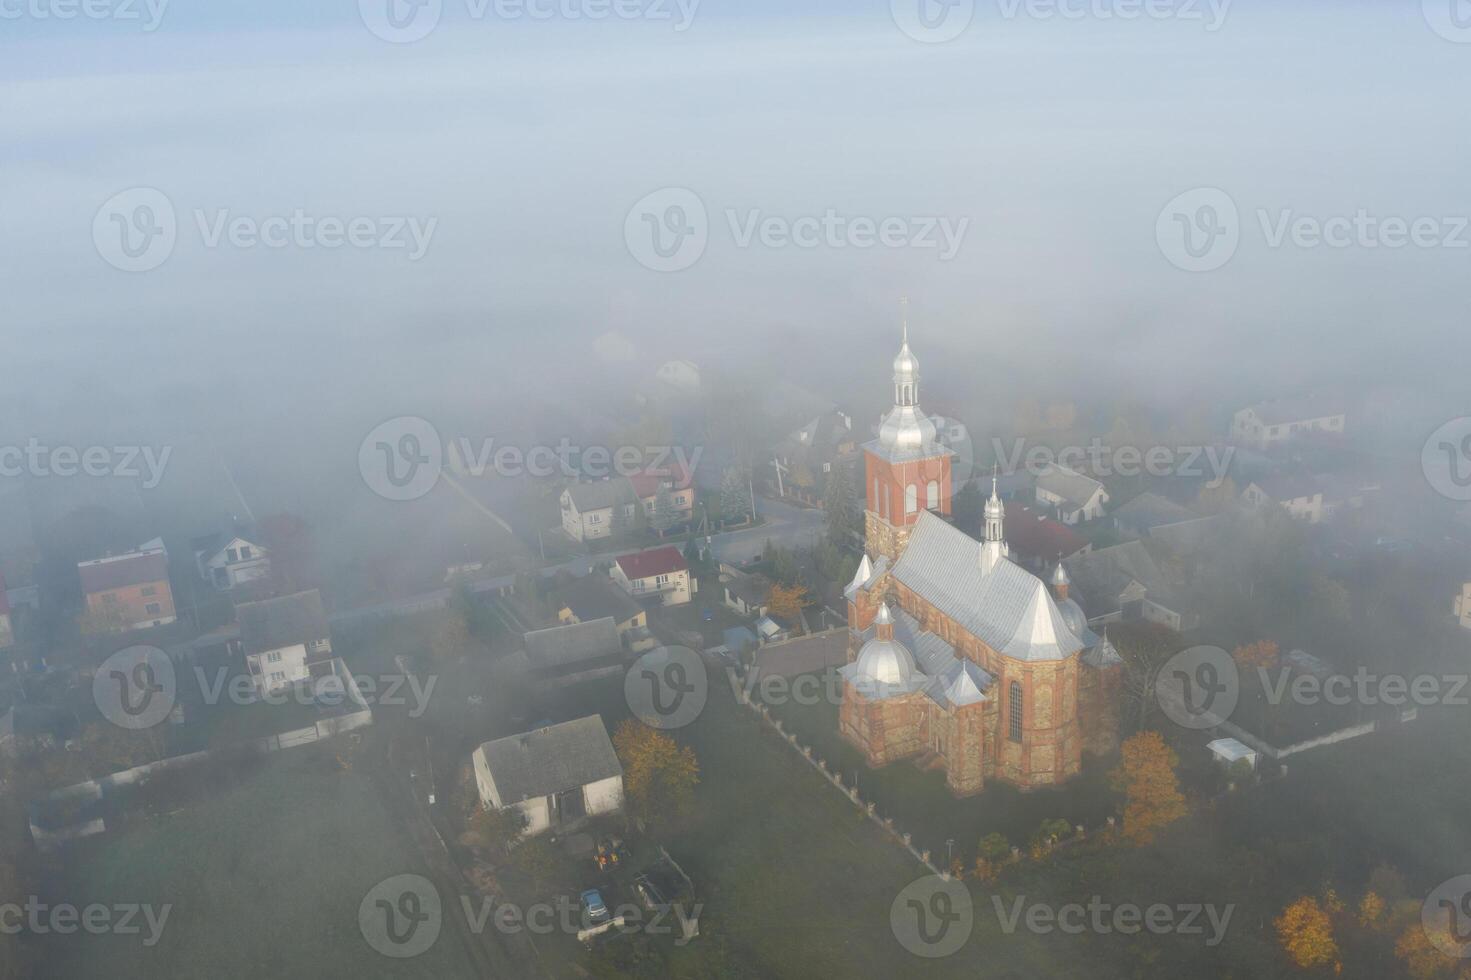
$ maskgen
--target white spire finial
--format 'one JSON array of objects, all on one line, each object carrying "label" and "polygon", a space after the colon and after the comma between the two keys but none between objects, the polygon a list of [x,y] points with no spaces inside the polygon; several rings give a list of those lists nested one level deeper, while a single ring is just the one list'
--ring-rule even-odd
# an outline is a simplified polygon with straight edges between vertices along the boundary
[{"label": "white spire finial", "polygon": [[909,301],[907,295],[901,298],[901,323],[902,345],[907,347],[907,316]]}]

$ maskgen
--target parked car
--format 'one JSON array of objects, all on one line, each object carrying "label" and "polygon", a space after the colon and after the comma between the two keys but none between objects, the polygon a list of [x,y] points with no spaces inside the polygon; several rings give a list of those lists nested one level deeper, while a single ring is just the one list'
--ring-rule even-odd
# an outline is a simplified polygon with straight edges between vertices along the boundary
[{"label": "parked car", "polygon": [[608,909],[599,891],[594,888],[581,893],[581,902],[584,915],[589,925],[596,926],[608,921],[611,917]]},{"label": "parked car", "polygon": [[635,889],[645,909],[655,911],[668,907],[669,901],[653,882],[645,875],[641,874],[635,878],[634,883]]}]

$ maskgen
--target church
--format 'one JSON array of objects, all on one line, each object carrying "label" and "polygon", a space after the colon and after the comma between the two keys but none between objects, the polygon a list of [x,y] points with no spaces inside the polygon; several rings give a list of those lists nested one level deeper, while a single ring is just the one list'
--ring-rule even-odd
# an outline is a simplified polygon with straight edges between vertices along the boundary
[{"label": "church", "polygon": [[1063,782],[1081,772],[1082,752],[1106,753],[1117,745],[1117,705],[1123,662],[1107,640],[1092,633],[1083,610],[1068,594],[1068,574],[1059,564],[1047,583],[1011,560],[1004,536],[1004,508],[994,478],[984,513],[984,538],[979,542],[951,524],[952,452],[938,440],[936,424],[919,409],[919,365],[909,346],[906,325],[902,346],[893,364],[893,407],[883,416],[876,439],[864,444],[865,553],[847,590],[849,632],[848,662],[842,669],[841,735],[861,750],[872,768],[906,759],[923,768],[942,768],[953,794],[977,794],[991,778],[1026,789]]}]

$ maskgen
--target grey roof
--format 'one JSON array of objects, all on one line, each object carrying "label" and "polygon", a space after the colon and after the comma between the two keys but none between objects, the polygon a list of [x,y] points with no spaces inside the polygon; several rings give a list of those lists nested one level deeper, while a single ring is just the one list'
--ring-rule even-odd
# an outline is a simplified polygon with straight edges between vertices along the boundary
[{"label": "grey roof", "polygon": [[985,692],[993,682],[993,678],[980,667],[967,659],[957,661],[930,682],[924,692],[941,707],[962,707],[988,700]]},{"label": "grey roof", "polygon": [[528,632],[523,637],[529,664],[533,670],[564,667],[609,657],[622,657],[622,648],[613,617],[604,617],[585,622]]},{"label": "grey roof", "polygon": [[895,565],[892,576],[1002,655],[1025,661],[1061,660],[1083,649],[1083,643],[1070,631],[1042,581],[1007,559],[999,562],[989,571],[983,571],[979,562],[979,543],[934,514],[922,511],[905,551]]},{"label": "grey roof", "polygon": [[1199,515],[1180,504],[1152,492],[1144,492],[1114,510],[1111,515],[1116,521],[1141,533],[1152,531],[1156,527],[1181,523],[1198,519]]},{"label": "grey roof", "polygon": [[318,590],[302,592],[238,605],[235,610],[245,654],[254,654],[328,638],[329,628]]},{"label": "grey roof", "polygon": [[634,504],[635,497],[631,483],[624,476],[601,481],[573,484],[567,487],[567,491],[579,513],[583,513],[610,508],[617,504]]},{"label": "grey roof", "polygon": [[479,748],[504,806],[584,786],[622,774],[622,768],[601,718],[596,714],[579,719],[484,743]]},{"label": "grey roof", "polygon": [[1309,474],[1287,474],[1264,477],[1252,482],[1275,502],[1281,503],[1299,499],[1310,499],[1323,491],[1317,478]]},{"label": "grey roof", "polygon": [[[974,685],[978,692],[985,692],[994,682],[994,677],[978,665],[957,655],[954,647],[936,634],[923,630],[918,620],[900,608],[894,616],[894,637],[912,654],[920,676],[911,683],[901,687],[877,688],[863,683],[854,663],[840,670],[840,674],[854,683],[867,698],[878,699],[923,690],[935,701],[946,707],[975,703],[967,693],[967,685]],[[858,635],[865,644],[877,633],[872,624],[867,630],[859,631]],[[968,664],[963,679],[957,671],[957,664]]]},{"label": "grey roof", "polygon": [[1056,464],[1051,464],[1036,477],[1036,486],[1060,497],[1079,508],[1085,506],[1104,485],[1099,481]]},{"label": "grey roof", "polygon": [[756,634],[747,626],[738,626],[725,629],[722,637],[724,645],[733,650],[739,650],[746,646],[759,646]]},{"label": "grey roof", "polygon": [[767,603],[772,583],[771,579],[761,573],[751,573],[735,572],[724,586],[733,596],[742,600],[749,606],[758,607]]},{"label": "grey roof", "polygon": [[1345,414],[1344,402],[1336,397],[1317,393],[1309,394],[1262,402],[1249,407],[1265,425],[1275,425],[1315,420]]},{"label": "grey roof", "polygon": [[1178,612],[1175,601],[1160,569],[1141,541],[1135,540],[1070,558],[1065,562],[1073,577],[1073,588],[1081,593],[1084,606],[1093,620],[1121,610],[1121,596],[1134,582],[1142,587],[1148,600]]},{"label": "grey roof", "polygon": [[625,622],[637,616],[642,610],[636,601],[613,582],[607,575],[590,574],[576,578],[559,588],[556,593],[557,600],[568,607],[579,620],[585,621],[610,617],[617,623]]}]

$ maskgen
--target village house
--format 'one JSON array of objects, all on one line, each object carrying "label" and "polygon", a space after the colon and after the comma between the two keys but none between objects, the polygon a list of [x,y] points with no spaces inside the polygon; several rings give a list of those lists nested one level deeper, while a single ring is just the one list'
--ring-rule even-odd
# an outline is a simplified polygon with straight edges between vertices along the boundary
[{"label": "village house", "polygon": [[609,571],[613,581],[635,600],[655,599],[665,606],[689,603],[695,588],[686,559],[677,547],[665,546],[618,557]]},{"label": "village house", "polygon": [[1165,497],[1151,492],[1144,492],[1113,510],[1109,516],[1114,528],[1122,533],[1141,538],[1149,537],[1155,529],[1200,520],[1201,516],[1188,508]]},{"label": "village house", "polygon": [[298,682],[333,673],[330,631],[318,590],[312,590],[236,605],[236,616],[240,629],[240,641],[249,674],[260,695],[267,696]]},{"label": "village house", "polygon": [[1070,527],[1027,506],[1013,503],[1005,508],[1004,534],[1014,561],[1034,572],[1041,572],[1062,559],[1089,552],[1092,546],[1088,539]]},{"label": "village house", "polygon": [[237,535],[212,534],[193,539],[191,546],[201,578],[219,592],[230,591],[246,584],[264,579],[269,575],[270,565],[267,550],[258,544]]},{"label": "village house", "polygon": [[595,574],[576,577],[557,588],[552,597],[559,623],[567,625],[605,618],[612,620],[620,640],[633,652],[643,652],[657,644],[648,627],[646,610],[607,576]]},{"label": "village house", "polygon": [[161,626],[176,622],[176,612],[168,577],[168,557],[161,541],[154,539],[133,552],[80,562],[78,568],[85,604],[83,630],[90,633],[133,630]]},{"label": "village house", "polygon": [[885,416],[876,439],[865,445],[865,553],[847,590],[849,635],[839,731],[875,768],[903,759],[944,771],[947,785],[957,796],[980,792],[989,778],[1028,788],[1060,783],[1082,772],[1082,751],[1105,751],[1116,742],[1115,713],[1104,710],[1115,698],[1121,662],[1106,640],[1092,634],[1081,608],[1067,595],[1065,578],[1055,595],[1042,580],[1013,561],[1005,537],[1005,510],[994,481],[984,509],[984,540],[977,541],[949,523],[952,450],[940,443],[934,422],[919,409],[919,370],[906,338],[893,364],[894,406]]},{"label": "village house", "polygon": [[1078,600],[1088,612],[1088,623],[1096,625],[1118,622],[1148,621],[1162,625],[1178,632],[1194,628],[1198,623],[1198,617],[1176,593],[1150,552],[1141,541],[1135,540],[1074,557],[1063,564]]},{"label": "village house", "polygon": [[621,674],[627,665],[628,657],[611,616],[523,633],[523,651],[507,659],[513,669],[519,668],[537,688],[544,691],[573,686],[584,682]]},{"label": "village house", "polygon": [[560,497],[561,527],[571,540],[580,542],[605,538],[617,531],[621,522],[631,522],[635,514],[636,499],[632,486],[626,478],[619,477],[600,481],[572,484],[564,489]]},{"label": "village house", "polygon": [[589,817],[619,812],[623,804],[623,770],[600,716],[591,716],[484,743],[475,750],[472,761],[477,788],[484,807],[517,810],[526,817],[526,833],[533,835],[547,831],[572,829]]},{"label": "village house", "polygon": [[1333,435],[1343,435],[1346,424],[1346,414],[1340,401],[1319,395],[1309,395],[1295,398],[1264,402],[1244,408],[1235,413],[1231,427],[1231,439],[1239,444],[1263,450],[1283,445],[1288,441],[1311,433]]},{"label": "village house", "polygon": [[1323,488],[1316,478],[1305,474],[1266,477],[1250,482],[1242,493],[1242,499],[1252,506],[1258,507],[1273,504],[1281,506],[1290,517],[1313,524],[1321,523],[1328,515],[1329,509],[1325,504]]},{"label": "village house", "polygon": [[724,605],[742,616],[760,617],[768,614],[768,604],[772,582],[767,576],[759,573],[747,573],[732,568],[723,575]]},{"label": "village house", "polygon": [[1054,509],[1060,522],[1069,525],[1075,525],[1101,517],[1110,496],[1101,482],[1056,463],[1050,463],[1037,474],[1034,485],[1037,503]]},{"label": "village house", "polygon": [[850,416],[840,411],[832,410],[816,416],[785,436],[772,448],[770,489],[779,497],[789,497],[814,504],[823,497],[826,479],[836,466],[847,465],[857,458],[857,441]]},{"label": "village house", "polygon": [[627,478],[634,494],[647,518],[653,518],[661,488],[669,494],[671,508],[677,515],[677,523],[688,523],[692,518],[695,495],[692,472],[685,464],[671,460],[662,466],[631,475]]}]

